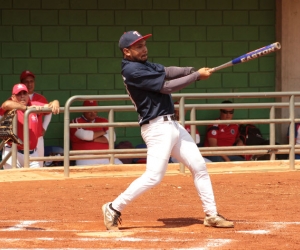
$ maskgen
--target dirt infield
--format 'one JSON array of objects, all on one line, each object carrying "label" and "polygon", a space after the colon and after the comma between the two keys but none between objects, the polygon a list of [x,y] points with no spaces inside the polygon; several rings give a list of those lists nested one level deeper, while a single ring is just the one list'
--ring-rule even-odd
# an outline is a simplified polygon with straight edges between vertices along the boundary
[{"label": "dirt infield", "polygon": [[300,170],[288,171],[285,166],[277,166],[277,171],[267,165],[259,170],[250,168],[233,172],[225,167],[219,168],[210,165],[209,169],[219,211],[222,215],[235,222],[235,228],[225,229],[207,228],[203,226],[203,211],[194,187],[191,175],[187,172],[183,174],[178,172],[178,166],[171,166],[161,184],[144,194],[126,208],[122,215],[122,224],[119,232],[110,232],[105,230],[101,208],[102,204],[110,201],[126,188],[142,171],[128,167],[127,171],[115,169],[108,172],[108,168],[91,168],[71,169],[71,178],[64,178],[62,169],[57,168],[38,171],[24,170],[0,171],[1,198],[0,229],[0,249],[147,249],[247,249],[300,249],[299,231],[300,227],[299,207],[300,193]]}]

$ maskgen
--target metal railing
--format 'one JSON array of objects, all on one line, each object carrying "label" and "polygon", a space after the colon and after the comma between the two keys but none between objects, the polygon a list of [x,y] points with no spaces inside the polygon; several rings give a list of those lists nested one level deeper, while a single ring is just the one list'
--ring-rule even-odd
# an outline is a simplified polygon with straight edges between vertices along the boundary
[{"label": "metal railing", "polygon": [[[271,160],[275,160],[275,154],[289,154],[290,169],[295,169],[295,151],[300,152],[300,146],[295,145],[294,141],[295,135],[294,124],[300,120],[295,118],[295,107],[300,106],[300,103],[295,102],[295,97],[300,96],[300,92],[266,92],[264,93],[249,92],[245,93],[222,93],[188,94],[173,94],[172,97],[180,100],[178,105],[174,105],[179,108],[179,122],[183,125],[191,125],[191,134],[195,141],[196,125],[223,124],[269,124],[270,141],[270,145],[219,147],[201,147],[202,156],[226,154],[224,155],[247,154],[271,154]],[[29,166],[29,161],[50,159],[55,160],[64,161],[64,173],[65,177],[69,177],[69,161],[79,159],[110,158],[110,164],[113,164],[115,157],[119,158],[146,157],[146,149],[114,149],[114,128],[119,127],[139,127],[138,122],[120,122],[114,121],[114,116],[115,112],[135,111],[133,105],[113,105],[90,107],[71,107],[72,103],[79,101],[89,100],[104,101],[111,101],[129,100],[128,95],[77,95],[68,99],[64,108],[60,108],[60,112],[64,114],[64,156],[38,157],[29,157],[28,153],[24,153],[24,162],[25,166]],[[70,150],[70,127],[109,127],[109,150],[75,150]],[[196,110],[214,110],[222,108],[247,109],[269,109],[269,119],[251,119],[229,120],[196,120]],[[108,112],[108,123],[92,123],[70,124],[70,113],[75,112],[82,112],[90,110]],[[211,104],[186,104],[186,100],[213,99],[229,99],[232,98],[236,99],[255,98],[287,98],[288,102],[280,102],[244,103],[235,103],[229,104],[225,103]],[[275,124],[286,123],[290,125],[290,135],[289,144],[276,145],[275,140]],[[28,123],[28,117],[31,112],[43,112],[51,110],[43,108],[41,111],[30,109],[25,112],[24,121],[24,151],[29,152]],[[289,118],[275,118],[275,109],[281,109],[287,107],[289,114]],[[185,110],[190,110],[190,121],[185,121]],[[181,165],[180,171],[184,173],[184,166]]]}]

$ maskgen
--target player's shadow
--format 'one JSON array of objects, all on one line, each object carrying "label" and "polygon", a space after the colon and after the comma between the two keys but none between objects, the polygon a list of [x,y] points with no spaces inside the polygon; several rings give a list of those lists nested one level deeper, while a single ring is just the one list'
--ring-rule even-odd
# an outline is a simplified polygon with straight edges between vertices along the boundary
[{"label": "player's shadow", "polygon": [[198,219],[194,218],[185,217],[183,218],[163,218],[156,220],[159,221],[160,221],[164,223],[164,225],[159,227],[167,228],[180,227],[185,227],[197,224],[203,224],[203,220]]},{"label": "player's shadow", "polygon": [[132,227],[120,227],[120,230],[123,230],[137,228],[171,228],[186,227],[197,224],[203,224],[203,220],[189,217],[183,217],[185,218],[178,217],[180,218],[163,218],[156,220],[164,223],[164,225],[156,226],[150,226]]}]

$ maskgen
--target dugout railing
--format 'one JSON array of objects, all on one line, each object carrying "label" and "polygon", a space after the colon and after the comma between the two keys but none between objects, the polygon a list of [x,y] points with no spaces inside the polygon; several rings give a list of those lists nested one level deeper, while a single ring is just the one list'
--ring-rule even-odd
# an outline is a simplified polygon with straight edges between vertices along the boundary
[{"label": "dugout railing", "polygon": [[[248,93],[225,93],[177,94],[172,95],[173,99],[179,100],[179,105],[175,105],[179,108],[180,115],[179,120],[182,125],[191,125],[191,135],[195,139],[196,125],[221,124],[226,124],[230,123],[241,124],[269,124],[269,133],[270,145],[244,146],[220,147],[201,147],[202,156],[226,154],[224,155],[249,154],[271,154],[270,160],[275,160],[275,154],[289,154],[289,165],[290,169],[295,169],[295,152],[300,152],[300,146],[295,145],[294,140],[295,131],[294,126],[296,122],[300,122],[300,119],[295,118],[295,108],[300,106],[300,103],[295,102],[295,98],[300,96],[300,92],[250,92]],[[69,177],[70,160],[100,158],[109,158],[112,165],[114,157],[119,158],[135,158],[146,157],[146,149],[115,149],[114,146],[113,132],[116,127],[139,127],[138,121],[128,122],[121,122],[113,120],[116,112],[121,112],[134,111],[133,105],[100,105],[95,107],[71,106],[74,102],[88,100],[94,100],[102,102],[109,101],[109,102],[129,100],[128,95],[77,95],[69,98],[66,102],[64,108],[60,108],[60,112],[64,114],[64,156],[38,157],[30,157],[26,152],[24,156],[24,165],[28,167],[29,161],[38,160],[55,160],[64,162],[64,173],[65,177]],[[109,127],[110,132],[109,145],[109,150],[87,150],[78,151],[70,150],[70,127],[98,127]],[[196,110],[212,110],[221,108],[248,109],[269,109],[269,118],[259,119],[219,120],[202,120],[196,117]],[[82,111],[94,110],[108,113],[108,123],[84,123],[79,125],[70,123],[70,114],[73,112],[84,112]],[[290,126],[290,139],[288,144],[276,145],[275,138],[275,124],[286,123]],[[244,103],[220,104],[222,103],[213,104],[187,104],[186,101],[199,100],[202,99],[242,99]],[[32,112],[41,112],[50,111],[44,107],[41,111],[30,109],[25,112],[24,121],[24,151],[28,152],[29,147],[28,128],[28,115]],[[275,109],[288,109],[288,118],[275,118]],[[262,99],[268,99],[273,98],[278,101],[262,102],[256,103],[244,101],[249,98]],[[184,110],[190,110],[190,120],[185,120]],[[184,166],[180,165],[180,171],[184,173]],[[284,97],[287,101],[281,101]]]}]

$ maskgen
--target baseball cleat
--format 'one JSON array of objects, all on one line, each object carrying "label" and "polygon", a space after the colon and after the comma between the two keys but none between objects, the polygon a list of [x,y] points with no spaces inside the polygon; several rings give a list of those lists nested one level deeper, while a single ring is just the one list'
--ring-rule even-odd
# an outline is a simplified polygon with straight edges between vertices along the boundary
[{"label": "baseball cleat", "polygon": [[113,209],[112,207],[112,203],[110,202],[108,203],[107,203],[102,206],[102,210],[104,218],[104,225],[106,226],[107,230],[119,230],[118,225],[119,222],[121,225],[121,213],[118,211]]},{"label": "baseball cleat", "polygon": [[211,216],[206,215],[206,217],[204,219],[204,225],[208,227],[226,228],[232,228],[234,227],[234,223],[225,219],[222,215],[218,214],[217,215]]}]

